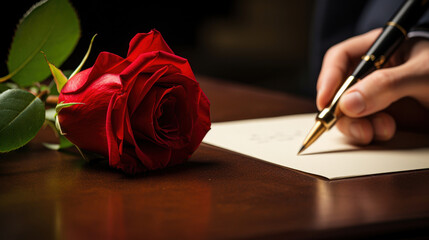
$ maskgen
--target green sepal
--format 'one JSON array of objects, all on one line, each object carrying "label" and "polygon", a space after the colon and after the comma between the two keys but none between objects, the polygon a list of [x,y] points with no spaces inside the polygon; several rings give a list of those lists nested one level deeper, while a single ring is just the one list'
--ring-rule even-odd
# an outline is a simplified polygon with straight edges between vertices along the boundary
[{"label": "green sepal", "polygon": [[60,137],[59,135],[59,142],[58,144],[50,143],[43,143],[44,146],[49,149],[54,150],[59,150],[71,147],[75,145],[69,141],[66,137],[61,135]]},{"label": "green sepal", "polygon": [[58,115],[60,111],[64,108],[66,108],[76,105],[83,105],[86,103],[74,103],[76,102],[70,103],[66,103],[62,102],[57,104],[55,109],[56,111],[56,115]]},{"label": "green sepal", "polygon": [[79,65],[75,70],[69,77],[69,79],[71,78],[80,71],[87,59],[90,53],[92,46],[94,40],[97,35],[96,33],[92,38],[90,42],[90,44],[86,53],[84,56],[84,57]]},{"label": "green sepal", "polygon": [[[61,90],[65,84],[66,84],[68,79],[67,78],[61,70],[56,67],[56,66],[49,62],[45,54],[45,59],[49,67],[51,73],[55,82],[57,89],[58,92],[61,92]],[[44,54],[43,51],[42,53]]]},{"label": "green sepal", "polygon": [[84,105],[84,103],[66,103],[62,102],[58,104],[57,103],[55,110],[56,111],[55,116],[55,123],[56,127],[59,131],[61,135],[67,135],[62,131],[61,126],[59,122],[58,115],[60,111],[64,108],[67,108],[76,105],[80,105],[78,104]]}]

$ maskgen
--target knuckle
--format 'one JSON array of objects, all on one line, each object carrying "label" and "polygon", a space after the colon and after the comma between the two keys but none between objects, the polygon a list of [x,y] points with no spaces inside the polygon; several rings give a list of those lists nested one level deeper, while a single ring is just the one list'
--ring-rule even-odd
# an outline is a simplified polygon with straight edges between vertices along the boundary
[{"label": "knuckle", "polygon": [[429,61],[429,51],[427,55],[426,53],[422,58],[422,59],[415,63],[413,61],[413,65],[412,65],[414,72],[419,73],[427,78],[429,78],[429,67],[427,64]]},{"label": "knuckle", "polygon": [[325,59],[337,56],[338,54],[341,50],[341,48],[339,44],[337,44],[333,46],[328,49],[325,54]]},{"label": "knuckle", "polygon": [[389,71],[383,70],[378,70],[373,73],[373,79],[375,86],[383,90],[388,91],[394,91],[400,87],[400,81],[396,78],[392,77],[392,75]]}]

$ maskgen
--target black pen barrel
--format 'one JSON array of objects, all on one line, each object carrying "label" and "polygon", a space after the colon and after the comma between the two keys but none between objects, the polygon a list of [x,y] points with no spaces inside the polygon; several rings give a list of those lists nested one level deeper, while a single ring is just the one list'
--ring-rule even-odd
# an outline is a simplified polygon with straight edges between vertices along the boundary
[{"label": "black pen barrel", "polygon": [[387,23],[382,32],[377,39],[364,56],[362,56],[362,60],[358,65],[352,75],[359,79],[363,78],[374,70],[381,68],[395,50],[399,47],[403,40],[407,38],[407,33],[417,22],[427,9],[429,5],[429,0],[406,0],[399,9]]}]

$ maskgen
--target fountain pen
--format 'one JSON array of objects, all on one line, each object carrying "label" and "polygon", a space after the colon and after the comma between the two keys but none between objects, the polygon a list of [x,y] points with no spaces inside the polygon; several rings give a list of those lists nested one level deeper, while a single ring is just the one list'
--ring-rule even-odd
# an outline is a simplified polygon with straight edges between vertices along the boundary
[{"label": "fountain pen", "polygon": [[298,155],[306,149],[320,137],[323,133],[331,128],[342,115],[339,109],[338,104],[339,100],[346,90],[370,73],[382,67],[392,53],[396,50],[403,40],[407,38],[407,34],[410,28],[417,23],[417,22],[429,6],[429,0],[406,0],[392,17],[386,24],[382,32],[374,42],[350,76],[343,83],[336,93],[328,106],[318,113],[315,124],[306,137],[298,153]]}]

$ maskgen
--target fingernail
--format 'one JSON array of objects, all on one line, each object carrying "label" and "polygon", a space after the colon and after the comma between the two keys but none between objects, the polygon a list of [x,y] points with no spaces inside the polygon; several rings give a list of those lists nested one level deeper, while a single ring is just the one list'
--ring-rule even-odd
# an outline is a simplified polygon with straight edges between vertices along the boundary
[{"label": "fingernail", "polygon": [[346,109],[348,111],[351,113],[358,114],[364,111],[366,107],[364,100],[362,96],[359,92],[355,91],[353,92],[352,92],[343,96],[342,99],[343,104],[342,104]]},{"label": "fingernail", "polygon": [[349,127],[349,131],[352,137],[358,140],[362,139],[362,135],[363,137],[361,126],[357,123],[351,123]]}]

